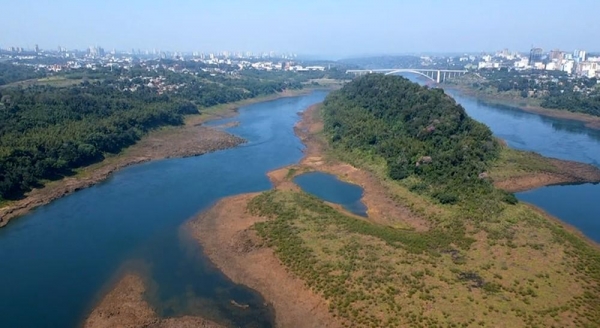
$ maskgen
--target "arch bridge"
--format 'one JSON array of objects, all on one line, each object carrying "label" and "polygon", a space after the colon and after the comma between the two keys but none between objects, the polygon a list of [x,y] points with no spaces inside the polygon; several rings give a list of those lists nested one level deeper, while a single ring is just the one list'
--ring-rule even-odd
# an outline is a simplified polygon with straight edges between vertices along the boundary
[{"label": "arch bridge", "polygon": [[356,74],[358,75],[374,73],[379,73],[387,75],[402,73],[411,73],[420,75],[427,78],[432,81],[438,83],[444,82],[449,78],[451,78],[466,74],[469,71],[465,70],[434,69],[424,69],[402,68],[395,68],[393,69],[382,69],[360,70],[347,70],[346,73]]}]

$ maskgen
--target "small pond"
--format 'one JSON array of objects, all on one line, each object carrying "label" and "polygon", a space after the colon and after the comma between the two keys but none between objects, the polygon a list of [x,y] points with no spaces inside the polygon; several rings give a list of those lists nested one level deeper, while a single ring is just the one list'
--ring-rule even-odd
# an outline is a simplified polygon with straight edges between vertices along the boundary
[{"label": "small pond", "polygon": [[367,207],[361,201],[363,190],[360,186],[342,181],[333,175],[321,172],[310,172],[299,175],[294,178],[294,182],[306,192],[320,198],[325,201],[342,205],[347,210],[360,216],[367,217]]}]

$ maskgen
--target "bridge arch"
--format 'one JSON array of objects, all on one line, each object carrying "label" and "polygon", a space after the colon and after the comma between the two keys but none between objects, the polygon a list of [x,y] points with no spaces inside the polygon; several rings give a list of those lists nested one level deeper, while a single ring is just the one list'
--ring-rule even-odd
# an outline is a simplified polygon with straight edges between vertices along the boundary
[{"label": "bridge arch", "polygon": [[433,77],[429,76],[424,73],[420,71],[408,69],[397,69],[399,70],[395,70],[388,72],[384,73],[384,75],[391,75],[399,73],[411,73],[420,75],[434,82],[438,82]]}]

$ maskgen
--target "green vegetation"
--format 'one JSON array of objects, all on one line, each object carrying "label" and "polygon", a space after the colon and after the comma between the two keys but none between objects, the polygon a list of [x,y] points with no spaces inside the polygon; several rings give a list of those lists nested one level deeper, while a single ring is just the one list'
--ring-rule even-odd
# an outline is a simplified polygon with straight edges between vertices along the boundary
[{"label": "green vegetation", "polygon": [[40,185],[43,179],[55,179],[70,173],[71,169],[90,164],[102,159],[105,153],[117,153],[123,148],[134,143],[145,133],[154,128],[165,125],[178,125],[183,123],[183,114],[199,113],[196,107],[193,103],[172,100],[167,96],[160,96],[150,90],[133,93],[120,91],[114,88],[97,85],[88,85],[66,88],[57,88],[38,86],[25,89],[5,89],[1,91],[2,105],[0,109],[0,198],[9,199],[18,197],[31,188]]},{"label": "green vegetation", "polygon": [[[592,327],[599,317],[596,279],[599,273],[597,251],[580,242],[569,233],[551,224],[522,205],[513,214],[527,217],[527,222],[515,221],[525,225],[511,242],[504,241],[492,245],[487,242],[436,230],[421,233],[372,224],[366,221],[343,215],[313,196],[298,192],[269,191],[253,199],[248,205],[251,213],[272,218],[256,225],[255,229],[288,268],[328,301],[330,312],[351,322],[353,327],[474,327],[478,326],[535,327],[551,326],[562,327],[575,325]],[[575,242],[567,253],[572,259],[563,259],[564,243]],[[560,243],[555,243],[553,238],[559,238]]]},{"label": "green vegetation", "polygon": [[471,75],[461,77],[450,82],[466,85],[471,89],[481,93],[528,103],[550,109],[566,110],[571,112],[582,113],[596,116],[600,116],[600,92],[596,78],[579,77],[575,78],[559,71],[525,71],[521,72],[512,70],[502,69],[498,70],[482,70],[480,76]]},{"label": "green vegetation", "polygon": [[385,159],[390,177],[398,181],[413,176],[420,182],[413,187],[436,198],[443,203],[454,203],[461,199],[465,200],[475,194],[494,193],[494,189],[490,182],[485,179],[480,179],[479,175],[487,170],[490,161],[497,157],[499,147],[488,128],[468,117],[463,108],[441,90],[422,87],[404,78],[379,75],[369,75],[356,80],[326,99],[323,106],[325,130],[330,137],[333,148],[345,150],[359,150]]},{"label": "green vegetation", "polygon": [[500,181],[512,178],[517,178],[526,176],[532,173],[538,173],[545,172],[551,174],[561,174],[560,169],[551,163],[549,159],[533,152],[520,151],[512,149],[505,145],[501,150],[498,158],[493,164],[489,172],[489,176],[495,181]]},{"label": "green vegetation", "polygon": [[26,66],[20,65],[16,65],[5,63],[0,63],[0,86],[14,82],[23,80],[39,78],[46,75],[42,72],[37,72],[34,68]]},{"label": "green vegetation", "polygon": [[[247,206],[251,212],[271,219],[255,225],[255,229],[291,272],[304,280],[308,286],[326,299],[332,314],[345,319],[354,327],[499,327],[595,327],[600,320],[600,251],[580,237],[526,205],[517,203],[512,195],[497,190],[479,174],[484,170],[494,176],[508,176],[522,172],[554,170],[536,154],[512,151],[497,144],[485,126],[474,124],[458,106],[454,105],[439,91],[413,85],[399,77],[367,76],[356,80],[330,95],[321,109],[325,122],[323,137],[329,144],[328,155],[369,171],[379,178],[395,201],[428,222],[430,228],[426,231],[395,228],[344,215],[320,200],[301,192],[268,191],[253,199]],[[397,177],[390,167],[399,164],[381,145],[391,144],[406,146],[392,149],[415,163],[423,156],[432,156],[428,169],[405,166],[406,174]],[[448,204],[437,192],[441,189],[457,198],[455,204]],[[445,165],[434,166],[436,158],[447,161]],[[457,173],[453,164],[467,171]],[[421,134],[424,130],[429,133],[439,131],[439,135]],[[461,159],[470,159],[476,163],[462,163]],[[437,129],[427,131],[432,122]],[[458,158],[453,152],[465,153]]]},{"label": "green vegetation", "polygon": [[[31,188],[43,185],[45,180],[54,180],[73,173],[74,169],[102,160],[108,154],[114,154],[133,144],[149,131],[163,126],[183,124],[185,115],[198,113],[205,108],[276,93],[289,89],[302,89],[302,83],[316,77],[324,77],[326,72],[292,75],[281,73],[246,73],[242,76],[214,75],[200,71],[193,74],[176,73],[162,67],[152,72],[136,66],[128,70],[111,70],[107,68],[95,70],[73,70],[66,74],[21,85],[7,86],[0,90],[0,201],[19,198]],[[31,71],[11,64],[6,72],[3,63],[0,67],[0,76],[8,82],[37,76]]]}]

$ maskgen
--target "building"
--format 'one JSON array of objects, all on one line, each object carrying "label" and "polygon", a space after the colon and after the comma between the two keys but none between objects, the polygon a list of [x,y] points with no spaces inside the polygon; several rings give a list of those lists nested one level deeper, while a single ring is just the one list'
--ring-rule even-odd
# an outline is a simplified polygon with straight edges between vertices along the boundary
[{"label": "building", "polygon": [[562,61],[563,57],[563,52],[557,49],[550,51],[549,59],[552,61],[556,61],[558,62]]},{"label": "building", "polygon": [[536,62],[541,62],[542,60],[543,53],[543,49],[539,48],[533,48],[530,50],[529,61],[529,65],[533,67]]}]

